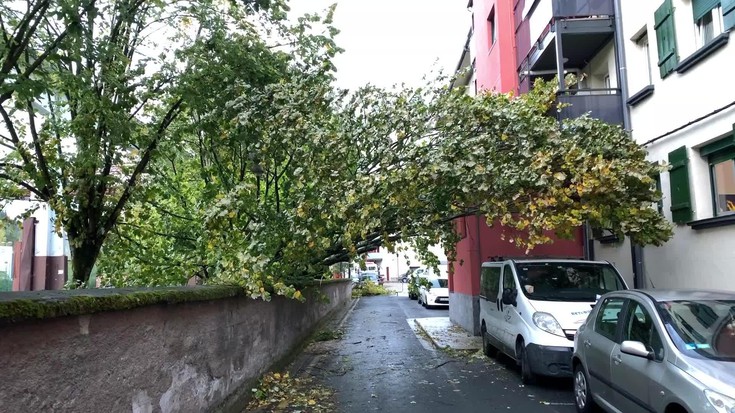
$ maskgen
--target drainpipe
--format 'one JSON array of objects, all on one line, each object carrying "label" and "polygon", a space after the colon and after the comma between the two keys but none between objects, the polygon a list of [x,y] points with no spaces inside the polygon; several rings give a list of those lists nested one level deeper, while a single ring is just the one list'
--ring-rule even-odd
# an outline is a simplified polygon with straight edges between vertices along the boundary
[{"label": "drainpipe", "polygon": [[[623,125],[625,130],[630,132],[632,128],[631,126],[630,113],[627,103],[629,96],[627,77],[627,68],[625,55],[622,22],[621,4],[620,0],[613,0],[614,6],[615,40],[616,59],[618,64],[618,84],[621,91],[621,100],[623,116]],[[647,284],[644,271],[644,267],[643,250],[642,246],[634,244],[631,239],[631,253],[632,267],[634,279],[634,288],[646,288]]]},{"label": "drainpipe", "polygon": [[631,125],[630,114],[627,102],[629,95],[627,80],[627,68],[624,47],[621,8],[620,0],[613,0],[614,6],[615,42],[616,58],[618,65],[618,84],[621,91],[621,96],[623,112],[623,125],[625,130],[629,132],[632,130]]}]

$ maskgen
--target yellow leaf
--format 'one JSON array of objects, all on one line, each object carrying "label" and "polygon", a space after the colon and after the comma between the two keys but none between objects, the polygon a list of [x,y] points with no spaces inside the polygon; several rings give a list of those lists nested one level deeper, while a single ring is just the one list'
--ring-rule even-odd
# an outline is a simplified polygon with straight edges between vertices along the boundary
[{"label": "yellow leaf", "polygon": [[308,405],[312,406],[316,404],[316,401],[312,399],[309,399],[307,403],[308,403]]},{"label": "yellow leaf", "polygon": [[274,373],[273,376],[276,379],[281,379],[281,374],[279,373]]}]

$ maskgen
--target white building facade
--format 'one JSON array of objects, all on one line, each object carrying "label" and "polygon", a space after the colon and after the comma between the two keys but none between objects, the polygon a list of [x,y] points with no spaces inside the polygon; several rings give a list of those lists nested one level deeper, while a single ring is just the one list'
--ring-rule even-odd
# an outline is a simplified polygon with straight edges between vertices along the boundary
[{"label": "white building facade", "polygon": [[[671,165],[670,171],[660,174],[659,186],[664,198],[658,209],[675,226],[673,239],[659,247],[648,246],[642,249],[642,278],[646,287],[665,288],[694,288],[735,290],[735,276],[732,271],[735,266],[735,82],[727,77],[735,60],[735,44],[730,43],[731,32],[735,30],[735,0],[656,0],[652,1],[621,1],[628,96],[627,101],[633,138],[646,149],[651,162],[665,162]],[[594,258],[611,260],[630,281],[633,277],[632,252],[628,240],[595,241]]]}]

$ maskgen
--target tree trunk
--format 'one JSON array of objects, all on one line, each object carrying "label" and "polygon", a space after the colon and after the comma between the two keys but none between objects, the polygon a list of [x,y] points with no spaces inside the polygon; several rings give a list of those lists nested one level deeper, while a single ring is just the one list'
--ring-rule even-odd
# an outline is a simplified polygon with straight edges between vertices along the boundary
[{"label": "tree trunk", "polygon": [[[71,253],[71,265],[75,288],[85,288],[90,277],[92,270],[101,250],[102,240],[97,238],[93,239],[88,238],[80,242],[77,247],[70,247]],[[70,236],[70,245],[78,245]]]}]

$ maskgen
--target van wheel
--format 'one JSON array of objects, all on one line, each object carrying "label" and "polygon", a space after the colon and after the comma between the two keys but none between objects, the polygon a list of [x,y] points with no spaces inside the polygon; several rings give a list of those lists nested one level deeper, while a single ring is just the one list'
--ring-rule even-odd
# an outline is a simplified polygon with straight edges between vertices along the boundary
[{"label": "van wheel", "polygon": [[521,379],[523,384],[528,385],[534,384],[536,381],[536,375],[532,372],[529,358],[526,349],[525,344],[523,340],[519,340],[517,344],[516,356],[520,364],[521,370]]},{"label": "van wheel", "polygon": [[493,357],[491,358],[497,357],[498,351],[490,342],[486,328],[485,324],[483,324],[481,330],[483,350],[484,355],[488,357]]}]

